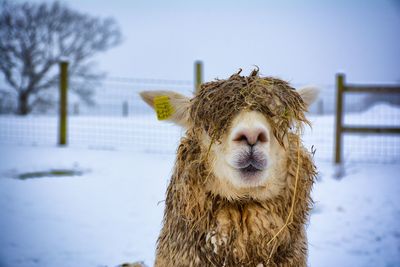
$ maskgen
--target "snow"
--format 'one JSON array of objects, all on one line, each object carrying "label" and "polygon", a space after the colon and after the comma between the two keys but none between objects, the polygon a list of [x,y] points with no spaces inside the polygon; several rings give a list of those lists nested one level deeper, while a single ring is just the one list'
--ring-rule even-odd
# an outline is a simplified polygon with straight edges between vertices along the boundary
[{"label": "snow", "polygon": [[[147,115],[141,115],[134,118],[99,117],[79,116],[70,119],[71,132],[71,145],[65,148],[55,147],[56,118],[33,116],[25,119],[9,116],[0,116],[0,228],[0,267],[73,266],[115,266],[122,263],[142,260],[151,267],[154,260],[155,243],[161,226],[164,203],[164,195],[174,162],[174,153],[181,131],[176,127],[158,122]],[[372,266],[383,267],[400,266],[400,201],[399,156],[400,137],[385,137],[390,150],[384,146],[381,137],[350,136],[353,143],[345,143],[346,159],[344,165],[338,167],[331,164],[326,156],[332,152],[333,116],[310,116],[314,124],[313,130],[307,130],[304,139],[307,146],[315,145],[317,149],[316,160],[320,176],[314,188],[313,196],[316,203],[308,226],[309,266],[342,267]],[[376,122],[386,125],[400,125],[399,109],[384,105],[379,105],[362,114],[348,114],[359,123],[367,115],[366,121],[379,112],[390,112],[396,116]],[[15,178],[20,174],[54,169],[67,169],[80,171],[82,175],[66,177],[49,177],[21,180]],[[371,163],[378,157],[375,153],[390,159],[386,164]],[[372,146],[367,150],[355,149],[366,144]],[[369,163],[363,162],[363,157],[370,159]],[[41,138],[44,129],[49,133]],[[120,130],[119,135],[115,136],[116,129]],[[93,132],[94,124],[98,130]]]},{"label": "snow", "polygon": [[[173,161],[173,157],[150,154],[136,154],[121,152],[55,148],[2,146],[0,172],[2,177],[0,181],[0,213],[3,217],[0,221],[0,266],[111,266],[134,259],[144,259],[149,262],[153,259],[154,245],[161,223],[163,206],[157,203],[163,200],[167,180]],[[11,177],[22,172],[44,170],[53,168],[86,169],[86,174],[80,176],[57,178],[45,178],[26,180],[18,180]],[[149,168],[149,162],[157,162],[157,166]]]},{"label": "snow", "polygon": [[[154,259],[155,242],[161,225],[164,194],[174,161],[173,155],[168,154],[138,153],[70,148],[3,146],[1,151],[0,176],[0,230],[0,267],[35,266],[113,266],[128,261],[143,260],[150,266]],[[313,194],[316,204],[308,229],[310,252],[310,266],[400,266],[400,231],[397,224],[400,219],[400,180],[397,175],[398,165],[354,164],[344,166],[342,170],[338,170],[328,162],[318,163],[321,179],[315,186]],[[13,178],[19,173],[48,170],[53,168],[76,169],[85,170],[82,176],[20,180]]]},{"label": "snow", "polygon": [[[338,170],[328,164],[318,164],[321,175],[321,181],[315,185],[313,196],[316,203],[308,231],[310,251],[310,266],[400,266],[400,231],[398,222],[400,218],[400,181],[397,174],[400,169],[398,165],[354,164],[346,166],[342,170]],[[336,177],[340,172],[344,172],[339,181]]]}]

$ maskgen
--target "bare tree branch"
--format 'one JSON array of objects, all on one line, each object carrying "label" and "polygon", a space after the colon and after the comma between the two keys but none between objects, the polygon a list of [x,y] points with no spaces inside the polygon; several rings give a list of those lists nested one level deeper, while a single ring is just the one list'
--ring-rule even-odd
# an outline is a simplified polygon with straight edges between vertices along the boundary
[{"label": "bare tree branch", "polygon": [[[7,0],[0,2],[0,72],[8,86],[17,92],[18,102],[18,108],[17,113],[24,115],[36,108],[47,108],[52,100],[47,91],[55,87],[58,80],[57,75],[58,71],[57,66],[61,59],[66,58],[70,61],[70,74],[71,80],[75,77],[86,78],[84,77],[98,78],[102,74],[91,68],[89,60],[95,55],[119,44],[121,40],[121,34],[117,23],[111,18],[100,18],[76,11],[59,2],[47,3],[13,3]],[[85,102],[90,103],[93,93],[89,83],[75,87],[73,91]],[[46,91],[46,97],[41,93]]]}]

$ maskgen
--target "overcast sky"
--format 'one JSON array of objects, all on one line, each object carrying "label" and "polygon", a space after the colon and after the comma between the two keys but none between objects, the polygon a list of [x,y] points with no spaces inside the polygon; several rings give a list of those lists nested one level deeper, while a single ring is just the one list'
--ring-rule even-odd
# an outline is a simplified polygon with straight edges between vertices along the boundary
[{"label": "overcast sky", "polygon": [[258,65],[263,74],[278,76],[296,83],[333,84],[335,72],[342,71],[346,73],[349,81],[358,82],[383,82],[400,81],[400,0],[376,0],[350,1],[338,0],[318,1],[314,0],[300,1],[263,1],[259,0],[235,1],[222,0],[185,1],[171,0],[167,1],[105,0],[67,0],[68,6],[94,15],[113,16],[119,23],[124,36],[124,42],[118,47],[98,57],[99,68],[108,72],[110,76],[120,76],[144,78],[193,79],[193,62],[199,58],[205,63],[205,80],[226,77],[242,67],[246,73],[251,70],[253,65]]}]

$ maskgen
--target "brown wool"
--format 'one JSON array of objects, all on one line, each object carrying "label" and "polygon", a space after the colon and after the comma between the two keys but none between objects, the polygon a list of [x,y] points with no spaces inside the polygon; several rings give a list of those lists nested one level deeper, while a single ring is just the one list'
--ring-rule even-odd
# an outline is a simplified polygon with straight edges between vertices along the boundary
[{"label": "brown wool", "polygon": [[[225,80],[219,80],[203,84],[191,102],[190,119],[189,127],[179,146],[173,175],[167,190],[166,203],[162,229],[158,241],[156,260],[156,267],[213,266],[241,266],[246,267],[265,266],[306,266],[307,244],[304,227],[307,222],[312,203],[310,193],[316,174],[316,170],[309,152],[302,145],[298,146],[299,135],[298,126],[308,122],[304,115],[306,108],[301,96],[284,81],[274,78],[260,78],[256,69],[248,76],[240,76],[240,72]],[[245,109],[259,111],[270,121],[276,138],[283,145],[285,139],[288,143],[286,164],[287,168],[286,186],[278,196],[262,201],[248,197],[232,200],[226,199],[206,191],[206,184],[216,178],[211,172],[208,154],[209,148],[202,146],[200,133],[204,130],[211,136],[214,142],[218,142],[228,130],[232,119],[241,111]],[[280,234],[270,242],[284,224],[294,203],[290,224],[283,228]],[[294,192],[297,170],[299,178],[295,195]]]},{"label": "brown wool", "polygon": [[259,77],[258,70],[254,70],[249,76],[240,76],[241,71],[233,75],[228,80],[218,80],[202,84],[198,93],[192,100],[190,114],[195,130],[205,129],[210,136],[217,140],[226,132],[229,126],[229,122],[241,111],[246,109],[251,110],[258,111],[265,115],[273,127],[274,134],[280,143],[283,144],[283,138],[297,122],[310,124],[304,114],[306,107],[304,102],[298,93],[286,82],[276,78],[268,77]]}]

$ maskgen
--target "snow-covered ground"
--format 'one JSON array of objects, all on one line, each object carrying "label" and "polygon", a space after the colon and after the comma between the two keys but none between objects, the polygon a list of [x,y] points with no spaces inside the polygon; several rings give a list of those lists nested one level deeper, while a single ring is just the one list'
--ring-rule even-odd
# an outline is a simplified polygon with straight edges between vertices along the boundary
[{"label": "snow-covered ground", "polygon": [[[61,267],[112,266],[129,261],[144,260],[150,267],[154,259],[155,242],[161,225],[164,195],[174,160],[174,153],[181,131],[178,127],[156,121],[153,115],[144,114],[125,118],[117,117],[71,116],[70,121],[70,145],[65,148],[56,148],[57,122],[55,117],[31,116],[24,118],[0,115],[0,267],[37,267],[56,266]],[[400,266],[400,165],[400,136],[345,136],[344,145],[345,164],[339,168],[331,164],[333,149],[333,116],[310,116],[314,128],[305,131],[304,141],[307,147],[314,146],[317,150],[315,158],[321,176],[313,192],[316,203],[308,229],[310,254],[309,259],[310,266],[320,267],[357,266],[391,267]],[[350,124],[400,126],[400,109],[385,105],[378,105],[363,113],[346,114],[345,122]],[[22,180],[16,178],[22,174],[53,170],[73,170],[82,174],[78,176],[56,177],[46,177]],[[379,165],[373,162],[387,162]]]},{"label": "snow-covered ground", "polygon": [[[150,267],[154,259],[155,242],[161,225],[164,193],[173,165],[174,155],[120,151],[91,150],[75,148],[33,147],[6,145],[0,149],[0,267],[39,266],[77,267],[94,266],[113,266],[127,261],[144,260]],[[318,163],[320,181],[316,183],[313,193],[316,203],[308,229],[310,255],[309,260],[310,266],[343,267],[371,266],[378,267],[400,266],[400,180],[398,175],[399,165],[349,164],[337,169],[328,162]],[[84,172],[82,176],[40,178],[21,180],[16,178],[19,174],[53,169],[70,169]]]}]

